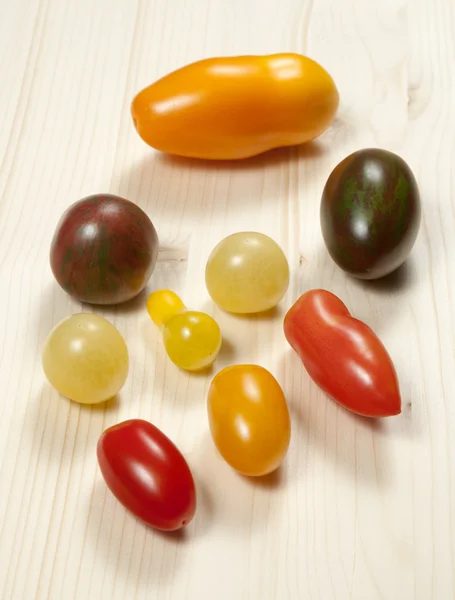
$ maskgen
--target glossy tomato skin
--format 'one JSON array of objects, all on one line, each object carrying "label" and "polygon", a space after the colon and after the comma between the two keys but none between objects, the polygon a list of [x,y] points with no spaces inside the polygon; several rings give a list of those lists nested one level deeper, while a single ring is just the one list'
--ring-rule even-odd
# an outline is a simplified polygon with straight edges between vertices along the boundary
[{"label": "glossy tomato skin", "polygon": [[102,317],[92,313],[80,313],[65,318],[50,331],[44,343],[42,361],[43,369],[48,380],[61,394],[74,401],[84,404],[97,404],[111,399],[121,390],[127,378],[129,367],[129,356],[125,341],[114,325]]},{"label": "glossy tomato skin", "polygon": [[333,79],[321,65],[306,56],[290,53],[260,56],[241,56],[209,58],[189,64],[163,77],[138,93],[133,100],[131,108],[133,122],[140,136],[147,144],[160,151],[183,156],[206,159],[240,159],[257,155],[273,148],[301,144],[319,136],[329,127],[338,109],[339,95]]},{"label": "glossy tomato skin", "polygon": [[416,241],[421,221],[421,203],[417,182],[409,166],[401,157],[392,152],[377,148],[366,148],[352,153],[338,164],[329,176],[323,191],[320,210],[321,229],[326,246],[334,262],[347,273],[361,279],[377,279],[394,271],[406,260]]},{"label": "glossy tomato skin", "polygon": [[368,417],[384,417],[398,415],[401,411],[401,400],[397,375],[392,361],[383,344],[372,330],[364,323],[352,316],[342,301],[328,290],[316,289],[304,293],[289,310],[284,319],[284,331],[287,341],[298,354],[310,376],[321,389],[340,404],[352,412]]},{"label": "glossy tomato skin", "polygon": [[151,423],[140,419],[131,419],[120,423],[105,430],[98,441],[97,456],[101,472],[110,490],[123,505],[140,519],[152,527],[165,531],[173,531],[188,525],[194,516],[196,508],[196,490],[193,477],[185,458],[169,438]]},{"label": "glossy tomato skin", "polygon": [[286,293],[289,285],[290,274],[288,261],[281,247],[270,237],[261,233],[252,231],[232,233],[217,244],[208,257],[205,272],[205,278],[207,289],[213,301],[225,311],[240,314],[248,314],[264,312],[273,308],[280,302]]},{"label": "glossy tomato skin", "polygon": [[52,240],[50,252],[50,263],[52,271],[59,285],[73,297],[80,301],[93,304],[118,304],[131,299],[140,293],[147,283],[154,270],[158,255],[159,242],[156,230],[150,219],[141,208],[129,200],[109,194],[96,194],[82,199],[70,206],[59,220]]},{"label": "glossy tomato skin", "polygon": [[261,366],[245,364],[231,366],[224,369],[215,376],[210,387],[208,397],[208,415],[211,434],[218,451],[232,468],[244,475],[251,476],[263,476],[277,469],[284,460],[290,442],[291,428],[289,409],[281,387],[271,373]]},{"label": "glossy tomato skin", "polygon": [[164,289],[152,292],[147,300],[147,310],[152,320],[161,329],[166,350],[169,357],[175,365],[182,369],[190,371],[199,371],[209,368],[215,361],[222,344],[222,337],[220,328],[216,321],[208,314],[198,311],[192,311],[187,309],[178,295],[171,290]]}]

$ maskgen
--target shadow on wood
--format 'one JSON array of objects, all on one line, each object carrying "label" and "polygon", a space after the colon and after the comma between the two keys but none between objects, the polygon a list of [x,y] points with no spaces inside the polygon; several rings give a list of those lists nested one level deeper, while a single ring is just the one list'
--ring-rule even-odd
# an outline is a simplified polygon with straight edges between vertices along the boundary
[{"label": "shadow on wood", "polygon": [[[160,153],[153,150],[131,166],[127,167],[121,175],[118,183],[112,191],[136,203],[149,214],[152,221],[165,217],[180,218],[184,207],[186,217],[205,218],[219,207],[222,211],[226,201],[232,209],[241,211],[247,205],[250,209],[256,206],[259,212],[263,203],[277,203],[281,201],[279,182],[281,171],[293,166],[297,169],[302,162],[316,162],[325,152],[325,148],[319,140],[297,147],[279,148],[252,158],[233,161],[213,161],[184,158]],[[274,185],[264,186],[265,178],[271,177]],[[308,176],[312,175],[309,169]]]},{"label": "shadow on wood", "polygon": [[218,171],[223,170],[234,171],[249,170],[247,171],[256,170],[268,169],[272,166],[279,165],[283,163],[295,162],[301,160],[318,159],[324,152],[322,144],[317,141],[310,141],[305,144],[294,146],[276,148],[252,157],[238,160],[212,160],[182,157],[164,153],[158,153],[157,161],[167,165],[176,166],[179,168],[189,168],[206,171],[214,169]]},{"label": "shadow on wood", "polygon": [[284,467],[284,463],[286,460],[285,456],[283,463],[276,469],[272,472],[266,475],[258,477],[254,477],[243,475],[240,476],[251,485],[255,487],[271,490],[277,489],[283,487],[286,483],[287,478],[286,475],[286,471]]},{"label": "shadow on wood", "polygon": [[358,286],[362,286],[367,291],[376,292],[380,294],[391,294],[389,295],[401,294],[412,286],[416,278],[416,274],[412,258],[408,258],[401,266],[391,273],[378,279],[370,280],[361,279],[352,277],[353,283]]},{"label": "shadow on wood", "polygon": [[[311,379],[295,353],[288,351],[281,359],[283,363],[279,369],[283,374],[283,390],[287,399],[291,415],[291,421],[293,430],[291,444],[299,443],[303,438],[306,448],[313,447],[323,456],[323,460],[333,461],[336,469],[355,480],[359,479],[364,485],[373,486],[379,485],[383,488],[388,486],[386,462],[388,454],[387,447],[388,434],[393,437],[393,430],[385,419],[371,419],[354,414],[323,393]],[[377,451],[381,439],[381,452]],[[299,462],[303,458],[299,455]]]}]

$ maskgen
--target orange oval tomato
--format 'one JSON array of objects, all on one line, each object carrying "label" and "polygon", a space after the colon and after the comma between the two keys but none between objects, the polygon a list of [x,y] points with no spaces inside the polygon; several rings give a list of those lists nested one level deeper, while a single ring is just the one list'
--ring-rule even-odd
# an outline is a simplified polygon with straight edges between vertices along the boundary
[{"label": "orange oval tomato", "polygon": [[281,387],[271,373],[264,368],[256,365],[245,364],[226,367],[215,376],[210,387],[208,397],[208,410],[210,430],[217,449],[231,467],[242,474],[252,476],[262,476],[275,470],[282,462],[287,452],[290,441],[291,429],[289,409]]},{"label": "orange oval tomato", "polygon": [[323,67],[308,57],[291,52],[261,56],[241,56],[212,58],[198,61],[173,71],[139,92],[133,100],[131,110],[134,124],[141,138],[150,146],[160,151],[188,157],[207,159],[242,159],[279,147],[301,144],[320,136],[332,122],[339,104],[339,95],[333,79]]}]

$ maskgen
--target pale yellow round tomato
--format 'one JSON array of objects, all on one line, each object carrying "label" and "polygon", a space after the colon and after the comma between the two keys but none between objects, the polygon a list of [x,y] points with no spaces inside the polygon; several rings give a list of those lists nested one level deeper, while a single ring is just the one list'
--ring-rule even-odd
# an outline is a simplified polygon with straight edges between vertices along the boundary
[{"label": "pale yellow round tomato", "polygon": [[51,330],[44,344],[42,363],[45,374],[51,385],[63,395],[76,402],[84,404],[93,404],[106,401],[114,397],[123,386],[127,378],[129,367],[129,358],[126,343],[114,325],[102,317],[95,314],[81,313],[70,316],[59,323]]},{"label": "pale yellow round tomato", "polygon": [[289,285],[290,274],[288,262],[284,253],[278,244],[268,236],[257,232],[239,232],[224,238],[212,251],[207,262],[205,274],[206,286],[211,297],[216,304],[227,312],[242,314],[263,312],[272,308],[278,304],[285,295]]}]

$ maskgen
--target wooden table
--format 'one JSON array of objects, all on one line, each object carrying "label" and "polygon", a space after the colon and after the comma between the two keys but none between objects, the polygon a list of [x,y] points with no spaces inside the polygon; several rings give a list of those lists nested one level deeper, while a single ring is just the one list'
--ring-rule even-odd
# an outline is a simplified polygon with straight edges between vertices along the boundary
[{"label": "wooden table", "polygon": [[[4,600],[132,600],[136,598],[184,600],[452,600],[455,596],[455,366],[454,362],[455,228],[454,192],[455,134],[454,6],[452,0],[316,0],[0,0],[0,304],[1,326],[0,373],[0,597]],[[282,472],[260,483],[236,475],[218,456],[208,432],[205,401],[210,378],[190,376],[175,369],[165,355],[159,334],[145,312],[145,294],[123,307],[93,309],[112,321],[125,337],[131,354],[131,372],[117,402],[102,408],[82,407],[63,398],[46,383],[41,366],[42,343],[53,325],[71,313],[94,310],[72,300],[54,282],[48,263],[50,241],[61,212],[78,198],[98,192],[114,192],[137,202],[151,217],[162,241],[159,261],[147,291],[167,286],[182,294],[188,306],[207,310],[219,320],[227,341],[215,369],[237,362],[255,362],[269,369],[281,383],[291,407],[294,434]],[[205,56],[297,51],[315,58],[333,75],[341,95],[340,109],[334,125],[312,146],[282,150],[239,163],[215,164],[171,159],[145,147],[134,130],[128,109],[135,92],[173,69]],[[423,200],[423,218],[419,237],[405,268],[386,281],[366,284],[346,276],[329,258],[320,234],[319,205],[322,188],[331,169],[350,152],[371,145],[395,151],[408,161],[418,180]],[[326,398],[312,383],[282,334],[282,316],[299,294],[312,287],[329,288],[380,335],[397,366],[403,398],[402,415],[377,423],[357,418]],[[184,535],[163,535],[146,529],[109,494],[98,470],[95,447],[105,427],[130,417],[146,418],[161,428],[182,449],[198,480],[198,513]],[[274,319],[240,319],[223,313],[211,303],[204,283],[204,264],[213,246],[229,232],[254,229],[273,236],[286,251],[292,272],[291,286]]]}]

